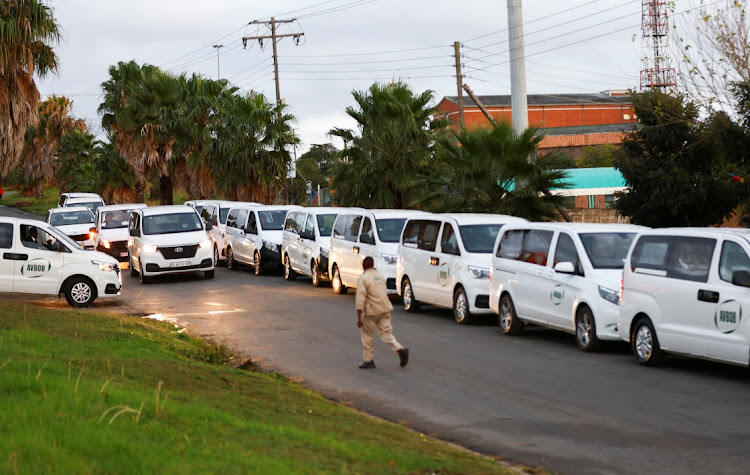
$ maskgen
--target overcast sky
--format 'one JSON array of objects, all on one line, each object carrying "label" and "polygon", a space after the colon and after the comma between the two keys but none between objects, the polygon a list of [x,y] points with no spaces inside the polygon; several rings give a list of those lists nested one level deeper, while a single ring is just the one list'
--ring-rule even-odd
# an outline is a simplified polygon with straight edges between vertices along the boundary
[{"label": "overcast sky", "polygon": [[[248,42],[247,49],[242,48],[242,37],[270,33],[265,27],[248,24],[254,20],[297,18],[295,22],[278,27],[278,34],[305,32],[299,46],[289,37],[278,41],[281,94],[297,119],[296,128],[302,141],[301,153],[312,144],[330,142],[327,132],[334,127],[353,127],[344,109],[353,104],[352,90],[365,90],[376,80],[388,82],[401,78],[419,92],[431,89],[437,103],[443,96],[456,94],[453,41],[461,41],[466,82],[478,94],[510,94],[507,46],[507,3],[499,0],[298,0],[257,1],[253,0],[49,0],[64,35],[57,50],[61,66],[59,75],[39,82],[41,94],[68,95],[74,102],[74,113],[96,127],[101,123],[96,110],[101,100],[100,84],[108,78],[108,67],[122,60],[158,65],[174,73],[196,72],[215,79],[218,75],[215,43],[220,45],[220,74],[245,91],[256,90],[275,100],[270,41],[260,48],[257,42]],[[571,93],[637,88],[641,50],[640,27],[641,2],[630,0],[526,0],[523,9],[528,93]]]}]

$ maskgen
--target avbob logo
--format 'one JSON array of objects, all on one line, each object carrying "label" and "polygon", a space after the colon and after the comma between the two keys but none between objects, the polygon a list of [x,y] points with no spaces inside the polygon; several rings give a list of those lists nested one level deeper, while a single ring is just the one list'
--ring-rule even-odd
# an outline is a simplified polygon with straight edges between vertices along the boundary
[{"label": "avbob logo", "polygon": [[26,277],[31,278],[37,278],[47,273],[51,270],[51,264],[49,261],[42,259],[34,259],[23,263],[21,269],[21,274]]},{"label": "avbob logo", "polygon": [[715,324],[717,329],[721,332],[726,334],[734,332],[739,326],[742,316],[742,309],[738,301],[734,300],[727,300],[720,305],[715,314]]}]

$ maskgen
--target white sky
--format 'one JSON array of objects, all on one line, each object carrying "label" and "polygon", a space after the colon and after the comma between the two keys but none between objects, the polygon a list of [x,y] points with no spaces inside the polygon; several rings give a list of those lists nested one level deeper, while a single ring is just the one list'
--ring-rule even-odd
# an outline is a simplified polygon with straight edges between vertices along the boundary
[{"label": "white sky", "polygon": [[[334,127],[353,127],[344,109],[354,103],[351,90],[365,90],[376,80],[389,82],[401,77],[417,91],[434,90],[436,103],[445,95],[456,95],[453,41],[463,42],[465,82],[478,94],[510,94],[507,46],[507,6],[505,1],[475,0],[312,0],[302,1],[212,0],[50,0],[64,35],[57,50],[61,66],[59,76],[39,81],[40,93],[66,95],[74,101],[74,114],[87,120],[94,129],[101,123],[96,110],[101,100],[99,84],[108,79],[108,66],[128,60],[157,65],[173,72],[197,72],[212,78],[217,78],[216,44],[224,44],[219,56],[221,75],[248,92],[251,88],[275,100],[270,41],[261,49],[256,42],[243,49],[241,37],[269,33],[264,28],[247,24],[253,20],[298,18],[294,24],[279,27],[278,33],[304,32],[304,39],[297,47],[289,37],[278,42],[282,96],[297,119],[296,128],[302,140],[301,153],[314,143],[331,142],[326,132]],[[640,28],[641,2],[634,0],[528,0],[524,2],[524,28],[528,94],[590,92],[637,87],[641,51]]]}]

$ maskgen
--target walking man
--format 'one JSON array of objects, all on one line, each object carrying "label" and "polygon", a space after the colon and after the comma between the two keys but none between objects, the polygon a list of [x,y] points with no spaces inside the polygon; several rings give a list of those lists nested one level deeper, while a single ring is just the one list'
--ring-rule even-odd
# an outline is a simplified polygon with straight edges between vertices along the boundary
[{"label": "walking man", "polygon": [[357,315],[357,325],[361,330],[361,338],[363,346],[364,361],[360,364],[358,368],[367,369],[376,367],[373,360],[374,346],[374,333],[377,328],[382,341],[398,354],[401,368],[407,365],[409,356],[409,350],[401,345],[393,336],[390,312],[393,308],[388,297],[385,278],[374,267],[373,258],[368,256],[363,261],[364,273],[360,276],[357,286],[356,299],[355,303]]}]

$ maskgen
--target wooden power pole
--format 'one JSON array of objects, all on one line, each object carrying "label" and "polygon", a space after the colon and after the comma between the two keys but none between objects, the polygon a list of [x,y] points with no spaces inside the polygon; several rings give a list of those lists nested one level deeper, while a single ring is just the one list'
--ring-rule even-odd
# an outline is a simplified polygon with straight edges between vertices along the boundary
[{"label": "wooden power pole", "polygon": [[460,42],[454,42],[454,51],[456,72],[457,86],[457,102],[459,114],[459,121],[461,128],[465,127],[464,110],[463,92],[462,81],[463,77],[461,72],[460,49]]},{"label": "wooden power pole", "polygon": [[298,45],[300,37],[304,36],[304,33],[276,34],[276,28],[277,24],[285,24],[294,22],[297,19],[283,20],[276,20],[272,17],[270,21],[263,21],[255,20],[249,23],[252,24],[262,24],[270,26],[271,31],[270,35],[251,36],[242,38],[243,44],[246,48],[248,40],[257,40],[262,48],[263,40],[268,39],[272,40],[274,66],[276,93],[276,100],[277,106],[281,104],[280,86],[279,79],[278,64],[277,43],[278,39],[286,37],[292,37]]}]

